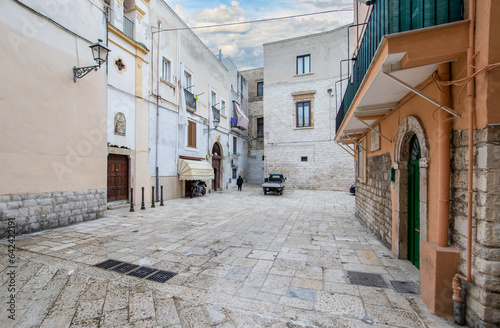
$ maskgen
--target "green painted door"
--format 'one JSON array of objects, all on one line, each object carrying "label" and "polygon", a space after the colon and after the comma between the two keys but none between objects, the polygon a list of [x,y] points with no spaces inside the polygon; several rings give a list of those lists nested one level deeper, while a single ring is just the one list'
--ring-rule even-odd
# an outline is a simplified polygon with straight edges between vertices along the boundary
[{"label": "green painted door", "polygon": [[420,191],[420,178],[419,161],[421,157],[420,147],[417,136],[413,136],[410,142],[410,152],[408,172],[408,259],[418,268],[420,268]]}]

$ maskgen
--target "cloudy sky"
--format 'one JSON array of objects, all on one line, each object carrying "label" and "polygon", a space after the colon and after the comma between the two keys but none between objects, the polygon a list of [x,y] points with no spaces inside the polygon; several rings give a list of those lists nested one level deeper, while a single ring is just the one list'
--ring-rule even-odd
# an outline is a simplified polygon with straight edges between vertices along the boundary
[{"label": "cloudy sky", "polygon": [[[270,42],[334,29],[338,27],[353,22],[353,11],[343,11],[290,19],[225,27],[202,29],[196,29],[195,32],[215,54],[221,48],[223,54],[231,56],[240,70],[263,66],[263,44]],[[353,0],[242,0],[238,1],[224,0],[166,0],[167,4],[191,27],[265,19],[319,12],[338,9],[352,9]]]}]

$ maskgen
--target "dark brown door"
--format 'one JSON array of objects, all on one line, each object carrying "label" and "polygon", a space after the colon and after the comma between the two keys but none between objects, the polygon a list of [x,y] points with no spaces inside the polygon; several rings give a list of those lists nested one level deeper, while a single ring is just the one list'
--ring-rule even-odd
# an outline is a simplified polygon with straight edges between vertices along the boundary
[{"label": "dark brown door", "polygon": [[122,155],[108,154],[108,187],[107,200],[109,201],[128,200],[128,175],[129,177],[128,168],[128,157]]}]

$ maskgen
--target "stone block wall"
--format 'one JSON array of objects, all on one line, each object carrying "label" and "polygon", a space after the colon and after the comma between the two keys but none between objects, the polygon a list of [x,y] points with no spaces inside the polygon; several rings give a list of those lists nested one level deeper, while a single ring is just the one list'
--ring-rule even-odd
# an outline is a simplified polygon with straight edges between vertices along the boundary
[{"label": "stone block wall", "polygon": [[[248,136],[249,134],[248,143],[247,179],[248,182],[255,183],[262,183],[264,178],[264,161],[261,159],[264,154],[264,137],[257,137],[257,118],[264,118],[263,105],[264,107],[263,97],[257,97],[257,82],[263,82],[264,74],[264,68],[259,68],[240,72],[248,82],[248,107],[249,121]],[[264,119],[264,130],[267,124]]]},{"label": "stone block wall", "polygon": [[[500,152],[500,126],[474,131],[473,223],[472,284],[469,288],[466,300],[467,306],[467,321],[469,327],[500,327],[500,215]],[[450,206],[451,243],[457,247],[461,253],[460,272],[466,274],[468,177],[468,130],[461,130],[452,132],[451,156],[452,160]]]},{"label": "stone block wall", "polygon": [[311,143],[298,143],[266,145],[265,149],[266,163],[265,162],[266,175],[273,173],[280,173],[287,177],[286,186],[289,189],[305,189],[334,190],[348,192],[350,186],[354,181],[353,160],[351,156],[343,151],[339,146],[332,142],[328,141],[319,141],[313,144]]},{"label": "stone block wall", "polygon": [[88,190],[65,192],[31,193],[6,195],[0,196],[0,238],[7,238],[7,229],[9,220],[15,219],[16,225],[15,231],[17,235],[29,233],[54,228],[105,217],[107,212],[107,198],[106,189],[93,189]]},{"label": "stone block wall", "polygon": [[386,246],[392,247],[392,213],[391,184],[389,175],[389,171],[392,166],[391,155],[387,153],[379,156],[367,157],[366,176],[366,182],[356,181],[356,214],[368,227],[372,231],[383,241]]}]

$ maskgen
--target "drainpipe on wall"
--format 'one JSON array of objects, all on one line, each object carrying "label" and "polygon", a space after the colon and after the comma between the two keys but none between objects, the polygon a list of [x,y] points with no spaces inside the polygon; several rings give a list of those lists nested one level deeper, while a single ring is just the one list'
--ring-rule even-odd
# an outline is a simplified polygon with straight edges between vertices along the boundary
[{"label": "drainpipe on wall", "polygon": [[[438,166],[439,170],[438,177],[439,181],[438,186],[438,214],[437,237],[437,247],[448,247],[449,212],[450,178],[450,151],[451,115],[446,111],[440,108],[438,118],[438,153],[439,157]],[[438,96],[438,101],[446,106],[451,107],[451,100],[450,86],[440,86],[441,91]],[[450,81],[450,63],[443,63],[438,65],[438,76],[440,81]]]},{"label": "drainpipe on wall", "polygon": [[474,139],[475,96],[474,95],[475,88],[474,69],[475,37],[475,0],[469,0],[469,18],[470,22],[469,29],[469,46],[467,50],[467,76],[471,78],[467,85],[467,91],[469,110],[469,124],[468,128],[469,132],[468,163],[468,204],[467,245],[467,251],[466,278],[458,273],[454,276],[453,283],[454,319],[457,324],[461,325],[465,325],[465,311],[464,300],[466,293],[462,286],[462,280],[468,282],[472,282],[471,271],[472,239],[472,207],[473,185],[473,163],[474,157],[473,153],[474,149],[473,145]]},{"label": "drainpipe on wall", "polygon": [[[157,75],[157,96],[156,129],[156,152],[155,157],[156,189],[156,197],[158,200],[159,184],[159,148],[158,150],[159,144],[159,120],[160,116],[159,112],[160,102],[160,77],[161,55],[160,49],[161,31],[158,34],[158,52]],[[161,22],[158,22],[158,31],[162,30],[161,29]],[[154,202],[154,198],[152,201]]]}]

